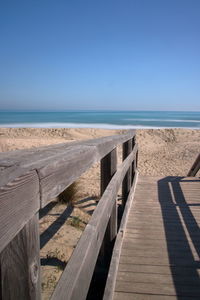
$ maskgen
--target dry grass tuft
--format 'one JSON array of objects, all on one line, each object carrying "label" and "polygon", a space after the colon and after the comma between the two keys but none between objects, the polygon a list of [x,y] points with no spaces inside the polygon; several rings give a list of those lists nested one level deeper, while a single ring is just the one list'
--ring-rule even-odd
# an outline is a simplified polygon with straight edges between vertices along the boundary
[{"label": "dry grass tuft", "polygon": [[72,205],[73,206],[74,206],[74,202],[76,201],[78,189],[78,185],[77,182],[74,182],[64,190],[58,197],[59,202],[64,203],[68,203]]}]

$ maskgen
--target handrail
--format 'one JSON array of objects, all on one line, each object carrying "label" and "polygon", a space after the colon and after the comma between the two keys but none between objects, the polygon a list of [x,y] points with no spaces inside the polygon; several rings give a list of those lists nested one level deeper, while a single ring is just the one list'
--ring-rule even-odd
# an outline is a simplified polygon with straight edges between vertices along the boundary
[{"label": "handrail", "polygon": [[[116,237],[117,231],[116,197],[120,186],[123,182],[123,204],[125,205],[135,176],[137,161],[137,147],[135,143],[135,131],[129,131],[124,134],[85,141],[55,145],[26,150],[18,150],[0,154],[0,273],[0,294],[2,300],[7,299],[41,299],[40,284],[39,244],[38,213],[39,209],[44,207],[52,198],[58,195],[96,162],[101,161],[101,185],[103,194],[92,217],[85,230],[60,280],[52,298],[57,300],[66,299],[66,294],[69,295],[67,299],[85,299],[89,286],[101,244],[108,245]],[[123,162],[117,171],[116,147],[119,143],[123,145]],[[104,233],[109,229],[109,234]]]},{"label": "handrail", "polygon": [[108,222],[112,213],[113,207],[116,201],[117,193],[124,177],[136,155],[137,151],[137,147],[136,145],[131,153],[120,166],[108,185],[93,214],[91,219],[82,235],[80,240],[58,283],[51,299],[54,300],[62,300],[66,299],[66,295],[68,295],[68,299],[74,300],[86,298],[89,286],[97,258],[104,236]]},{"label": "handrail", "polygon": [[128,217],[133,200],[137,181],[138,176],[138,172],[136,170],[136,175],[135,175],[133,184],[128,197],[125,207],[123,215],[118,232],[116,238],[111,260],[108,273],[106,285],[105,287],[103,300],[111,300],[114,298],[115,282],[116,284],[117,273],[119,265],[119,261],[121,252],[124,233],[128,219]]},{"label": "handrail", "polygon": [[126,134],[111,136],[72,143],[65,143],[33,149],[12,151],[4,153],[0,153],[0,187],[4,186],[8,183],[32,170],[36,170],[39,178],[40,186],[41,207],[43,207],[53,198],[57,196],[68,186],[84,173],[85,171],[111,151],[119,144],[126,142],[135,136],[135,131],[132,130],[127,132]]},{"label": "handrail", "polygon": [[199,153],[195,161],[190,170],[191,171],[189,171],[187,176],[192,177],[196,176],[196,175],[200,169],[200,153]]}]

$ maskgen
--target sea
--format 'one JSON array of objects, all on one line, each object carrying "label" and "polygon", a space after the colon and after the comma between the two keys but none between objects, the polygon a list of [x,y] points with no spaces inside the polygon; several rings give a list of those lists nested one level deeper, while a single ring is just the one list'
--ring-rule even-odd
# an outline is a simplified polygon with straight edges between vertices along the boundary
[{"label": "sea", "polygon": [[21,112],[0,111],[0,127],[15,127],[52,128],[86,128],[119,129],[160,128],[183,128],[200,129],[200,112],[160,111],[77,111],[41,112],[29,112],[25,111]]}]

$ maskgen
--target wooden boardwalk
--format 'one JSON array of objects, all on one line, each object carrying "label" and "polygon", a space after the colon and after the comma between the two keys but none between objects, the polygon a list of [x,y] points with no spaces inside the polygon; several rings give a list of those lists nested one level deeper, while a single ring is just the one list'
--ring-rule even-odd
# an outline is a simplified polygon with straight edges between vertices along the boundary
[{"label": "wooden boardwalk", "polygon": [[200,254],[200,179],[196,177],[180,178],[182,177],[170,177],[160,178],[143,176],[139,176],[133,201],[130,209],[123,240],[114,292],[114,300],[171,300],[175,299],[182,300],[195,300],[200,299],[200,264],[199,260]]}]

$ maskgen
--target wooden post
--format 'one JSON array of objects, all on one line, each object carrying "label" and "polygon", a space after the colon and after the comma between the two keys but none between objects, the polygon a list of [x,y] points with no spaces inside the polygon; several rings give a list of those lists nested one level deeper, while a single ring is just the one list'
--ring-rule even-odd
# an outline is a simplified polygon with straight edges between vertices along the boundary
[{"label": "wooden post", "polygon": [[39,249],[40,251],[39,241],[38,214],[36,214],[23,228],[7,246],[3,250],[0,255],[0,281],[0,300],[13,300],[20,299],[33,300],[37,300],[41,299],[40,276],[40,260]]},{"label": "wooden post", "polygon": [[199,153],[196,159],[187,175],[188,177],[192,177],[196,176],[196,175],[198,172],[200,168],[200,153]]},{"label": "wooden post", "polygon": [[[122,184],[122,204],[124,207],[130,190],[131,189],[132,175],[132,168],[130,165],[130,167],[126,174]],[[126,158],[131,152],[133,148],[133,143],[131,138],[130,140],[129,140],[123,144],[123,160],[127,159]]]},{"label": "wooden post", "polygon": [[[135,159],[132,163],[131,178],[131,187],[132,185],[134,180],[136,168],[137,166],[136,157]],[[135,144],[135,136],[132,140],[132,150],[134,148]]]},{"label": "wooden post", "polygon": [[139,168],[138,167],[138,150],[136,154],[135,165],[135,169]]},{"label": "wooden post", "polygon": [[[104,192],[111,179],[115,173],[117,169],[117,153],[116,148],[115,148],[101,160],[101,194],[102,196]],[[115,203],[113,207],[113,209],[106,231],[103,243],[100,251],[102,259],[105,261],[106,259],[106,252],[109,251],[109,250],[111,243],[115,238],[117,234],[117,203],[115,200]]]}]

